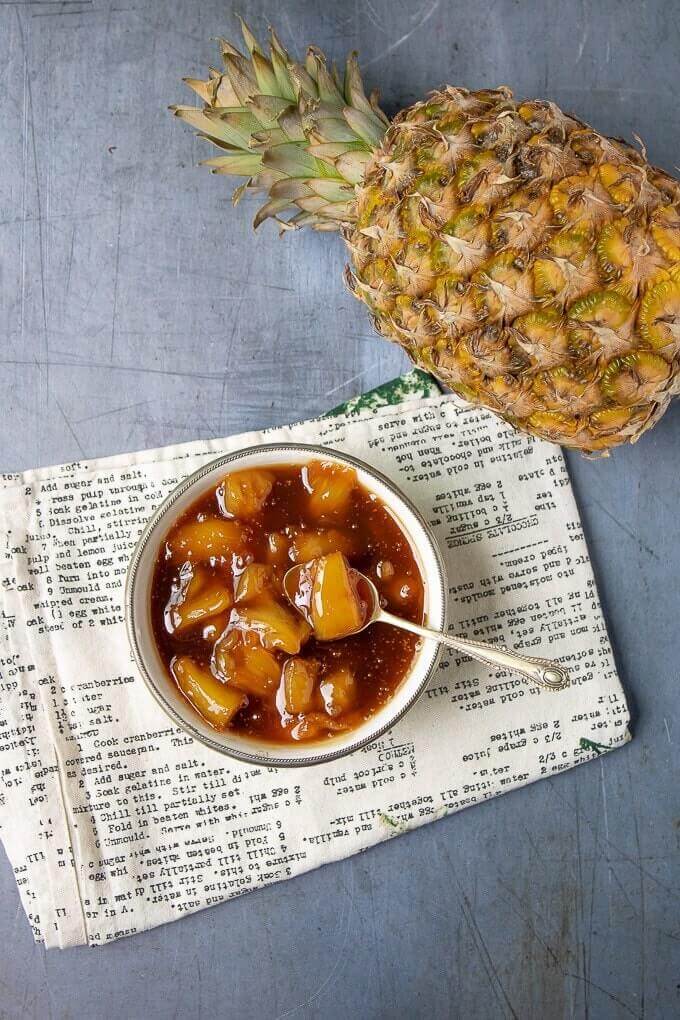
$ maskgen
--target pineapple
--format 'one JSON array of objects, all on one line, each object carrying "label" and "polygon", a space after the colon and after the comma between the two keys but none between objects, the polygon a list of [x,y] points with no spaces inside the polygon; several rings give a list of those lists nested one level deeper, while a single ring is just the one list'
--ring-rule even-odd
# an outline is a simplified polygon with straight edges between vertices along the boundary
[{"label": "pineapple", "polygon": [[309,494],[307,509],[308,515],[316,520],[323,520],[345,512],[350,504],[353,491],[357,483],[357,478],[355,470],[336,463],[328,462],[312,461],[303,470],[303,482]]},{"label": "pineapple", "polygon": [[166,544],[166,557],[175,562],[229,560],[232,555],[242,555],[246,548],[246,534],[240,523],[211,517],[198,520],[192,520],[179,525],[172,533]]},{"label": "pineapple", "polygon": [[232,602],[231,593],[226,586],[203,569],[194,567],[188,560],[181,567],[178,578],[173,582],[171,593],[164,615],[166,631],[172,634],[180,634],[187,631],[191,632],[197,625],[201,625],[231,608]]},{"label": "pineapple", "polygon": [[293,61],[272,31],[268,57],[246,24],[242,24],[247,56],[222,39],[223,69],[211,69],[208,80],[184,79],[203,101],[203,108],[176,106],[172,111],[218,147],[220,154],[205,161],[215,173],[247,178],[234,192],[234,202],[251,189],[267,191],[267,200],[255,217],[255,226],[272,217],[284,231],[306,226],[343,233],[353,266],[345,271],[349,288],[368,308],[378,333],[400,344],[412,359],[469,402],[487,407],[518,428],[566,446],[595,453],[633,440],[657,421],[678,389],[680,342],[680,184],[624,142],[605,137],[548,101],[517,101],[506,86],[477,92],[447,86],[388,120],[373,94],[366,97],[354,53],[349,57],[343,79],[316,48],[309,48],[304,63]]},{"label": "pineapple", "polygon": [[216,492],[218,504],[226,517],[248,518],[256,515],[261,512],[270,494],[274,484],[274,477],[271,472],[265,470],[247,469],[230,473],[218,487]]},{"label": "pineapple", "polygon": [[297,530],[289,552],[290,559],[295,563],[300,564],[336,552],[340,552],[348,556],[353,552],[353,543],[351,537],[343,531],[332,529],[302,530]]},{"label": "pineapple", "polygon": [[280,531],[275,531],[268,534],[267,539],[267,548],[265,553],[265,557],[269,565],[280,568],[288,564],[292,538],[284,532]]},{"label": "pineapple", "polygon": [[319,670],[319,663],[315,660],[311,660],[294,657],[287,660],[282,671],[281,682],[281,696],[282,706],[286,714],[295,715],[306,713],[311,709],[314,697],[315,686]]},{"label": "pineapple", "polygon": [[173,676],[179,688],[187,699],[200,715],[216,729],[221,730],[228,728],[234,717],[247,703],[247,696],[241,691],[223,684],[208,671],[189,656],[179,656],[174,658],[171,667]]},{"label": "pineapple", "polygon": [[263,597],[233,611],[230,621],[230,629],[257,636],[265,650],[281,650],[295,656],[311,634],[311,627],[295,612],[287,609],[272,598]]},{"label": "pineapple", "polygon": [[248,636],[235,631],[226,630],[214,644],[211,666],[215,676],[246,694],[263,698],[278,686],[281,670],[275,655],[260,645],[258,641],[248,643],[243,639]]},{"label": "pineapple", "polygon": [[[365,605],[360,599],[349,563],[341,552],[333,552],[302,567],[299,582],[300,591],[309,592],[309,603],[305,613],[314,631],[314,636],[321,641],[332,641],[358,632],[365,623]],[[295,604],[301,608],[302,599]]]},{"label": "pineapple", "polygon": [[272,589],[274,582],[273,570],[271,566],[254,562],[246,565],[239,577],[236,587],[235,598],[236,603],[248,603],[256,600]]},{"label": "pineapple", "polygon": [[348,666],[340,666],[324,677],[320,686],[320,692],[323,699],[326,712],[331,716],[339,715],[353,708],[357,699],[357,684],[354,674]]}]

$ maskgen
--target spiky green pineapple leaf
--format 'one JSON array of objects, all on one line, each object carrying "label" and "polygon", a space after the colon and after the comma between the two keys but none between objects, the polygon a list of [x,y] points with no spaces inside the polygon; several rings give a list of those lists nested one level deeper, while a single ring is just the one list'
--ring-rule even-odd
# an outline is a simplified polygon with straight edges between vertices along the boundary
[{"label": "spiky green pineapple leaf", "polygon": [[[235,203],[248,190],[267,190],[270,196],[256,216],[256,225],[271,217],[287,228],[309,225],[320,230],[335,230],[354,219],[354,186],[360,183],[373,150],[379,145],[389,122],[378,106],[376,93],[366,96],[355,53],[348,57],[343,80],[334,66],[330,68],[322,51],[309,46],[303,62],[292,59],[272,29],[268,54],[248,25],[240,19],[246,55],[228,40],[219,39],[224,69],[211,68],[207,82],[188,77],[185,82],[203,102],[203,109],[180,106],[170,109],[223,151],[221,156],[203,161],[216,174],[247,177],[232,196]],[[288,221],[282,217],[293,211]]]}]

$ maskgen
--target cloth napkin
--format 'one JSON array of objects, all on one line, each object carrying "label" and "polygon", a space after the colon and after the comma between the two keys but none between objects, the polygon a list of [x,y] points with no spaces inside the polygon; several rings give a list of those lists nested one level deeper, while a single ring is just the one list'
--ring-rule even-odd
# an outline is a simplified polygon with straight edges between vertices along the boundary
[{"label": "cloth napkin", "polygon": [[[0,554],[0,831],[35,938],[48,946],[101,945],[338,859],[455,811],[583,762],[629,740],[627,705],[615,668],[574,498],[560,449],[515,432],[491,414],[434,392],[427,376],[414,372],[326,417],[283,428],[4,476],[0,493],[0,525],[4,547]],[[450,631],[564,659],[572,671],[572,687],[555,694],[448,652],[427,692],[389,734],[345,760],[293,772],[244,766],[208,750],[174,727],[148,693],[133,664],[125,633],[122,603],[126,566],[137,537],[151,511],[183,477],[223,452],[273,441],[308,442],[351,452],[389,475],[429,519],[444,555],[448,573]]]}]

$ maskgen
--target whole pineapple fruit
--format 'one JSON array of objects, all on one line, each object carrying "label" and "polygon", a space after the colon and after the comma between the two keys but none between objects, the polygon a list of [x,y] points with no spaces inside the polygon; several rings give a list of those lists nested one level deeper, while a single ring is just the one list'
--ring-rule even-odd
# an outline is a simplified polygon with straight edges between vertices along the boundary
[{"label": "whole pineapple fruit", "polygon": [[374,94],[366,98],[354,53],[349,57],[343,80],[316,48],[309,48],[304,64],[293,61],[272,31],[268,58],[247,26],[242,24],[247,56],[222,39],[223,70],[211,69],[208,81],[185,79],[206,105],[171,108],[223,151],[205,162],[217,173],[246,177],[233,199],[254,188],[269,192],[254,225],[273,217],[285,229],[341,230],[353,261],[345,276],[351,290],[370,310],[376,329],[468,401],[488,407],[519,429],[582,451],[600,451],[633,440],[659,419],[679,385],[680,319],[680,185],[623,141],[606,138],[548,101],[516,101],[507,87],[477,92],[448,86],[399,114],[390,124]]}]

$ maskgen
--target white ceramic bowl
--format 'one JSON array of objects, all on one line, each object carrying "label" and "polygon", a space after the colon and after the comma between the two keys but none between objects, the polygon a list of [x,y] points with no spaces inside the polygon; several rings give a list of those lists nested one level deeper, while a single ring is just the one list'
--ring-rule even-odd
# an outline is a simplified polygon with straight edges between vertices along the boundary
[{"label": "white ceramic bowl", "polygon": [[446,622],[446,577],[441,555],[428,525],[417,510],[389,480],[366,464],[348,455],[322,447],[292,444],[276,444],[244,449],[219,457],[192,474],[173,491],[151,517],[136,546],[128,569],[125,596],[125,612],[128,635],[135,661],[151,693],[174,722],[193,737],[214,750],[244,761],[270,767],[314,765],[347,755],[382,735],[411,707],[427,685],[436,667],[441,646],[432,641],[423,641],[416,653],[409,672],[388,702],[357,729],[315,742],[305,743],[275,744],[229,731],[218,732],[201,719],[169,677],[157,650],[152,631],[150,609],[153,572],[160,545],[173,524],[201,494],[218,483],[228,471],[275,464],[303,464],[319,458],[353,466],[361,484],[378,497],[394,516],[409,541],[424,582],[425,624],[442,631]]}]

